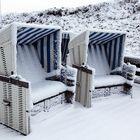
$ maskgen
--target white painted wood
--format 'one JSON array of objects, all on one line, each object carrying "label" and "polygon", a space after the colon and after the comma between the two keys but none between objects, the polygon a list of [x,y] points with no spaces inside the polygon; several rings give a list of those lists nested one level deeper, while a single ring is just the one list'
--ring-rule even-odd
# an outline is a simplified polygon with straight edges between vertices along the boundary
[{"label": "white painted wood", "polygon": [[[10,83],[5,83],[0,81],[0,123],[1,123],[11,128],[12,128],[25,135],[28,135],[30,132],[30,109],[29,94],[29,89],[22,87],[17,86]],[[10,102],[10,106],[6,106],[6,104],[4,104],[3,100],[6,100]],[[5,95],[7,96],[4,96]]]}]

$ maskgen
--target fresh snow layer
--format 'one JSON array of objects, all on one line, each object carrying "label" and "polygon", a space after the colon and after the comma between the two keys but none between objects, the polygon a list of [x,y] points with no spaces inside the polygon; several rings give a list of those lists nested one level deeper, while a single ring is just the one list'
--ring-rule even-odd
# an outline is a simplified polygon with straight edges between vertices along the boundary
[{"label": "fresh snow layer", "polygon": [[95,76],[95,78],[93,80],[93,86],[96,87],[106,86],[113,85],[123,84],[126,83],[126,79],[124,77],[117,75],[103,75],[105,76],[101,75],[103,76]]},{"label": "fresh snow layer", "polygon": [[31,118],[32,130],[31,134],[25,137],[14,131],[0,124],[0,140],[95,140],[140,140],[140,110],[139,108],[140,104],[140,85],[135,85],[134,88],[133,100],[127,95],[113,95],[106,98],[101,98],[100,100],[94,99],[92,102],[92,107],[88,109],[76,103],[72,105],[70,104],[64,104],[52,109],[48,112],[43,112]]},{"label": "fresh snow layer", "polygon": [[46,82],[44,79],[44,81],[33,84],[32,85],[32,92],[31,90],[32,94],[32,97],[33,103],[40,101],[44,99],[58,94],[67,90],[67,86],[61,82],[55,81],[46,80]]}]

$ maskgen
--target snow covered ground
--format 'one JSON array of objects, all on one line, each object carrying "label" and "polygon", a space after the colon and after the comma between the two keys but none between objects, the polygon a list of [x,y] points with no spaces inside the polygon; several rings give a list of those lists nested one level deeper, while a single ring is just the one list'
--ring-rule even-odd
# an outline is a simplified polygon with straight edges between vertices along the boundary
[{"label": "snow covered ground", "polygon": [[140,126],[140,85],[135,84],[133,100],[129,96],[117,95],[106,97],[108,98],[94,99],[93,102],[93,107],[89,109],[83,107],[77,103],[70,105],[61,105],[45,113],[41,113],[34,117],[32,117],[32,133],[28,136],[23,136],[9,129],[4,126],[0,125],[0,140],[40,140],[38,139],[45,140],[94,140],[92,139],[99,140],[140,140],[140,132],[139,134]]}]

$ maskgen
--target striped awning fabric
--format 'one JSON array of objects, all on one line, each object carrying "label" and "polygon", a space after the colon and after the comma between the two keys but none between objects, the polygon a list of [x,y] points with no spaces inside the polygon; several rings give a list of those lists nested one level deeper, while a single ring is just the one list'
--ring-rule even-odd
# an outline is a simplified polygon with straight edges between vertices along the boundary
[{"label": "striped awning fabric", "polygon": [[123,35],[125,34],[117,33],[101,32],[90,32],[89,38],[89,42],[92,44],[103,44],[108,42]]},{"label": "striped awning fabric", "polygon": [[[89,59],[94,61],[90,63],[95,63],[91,65],[93,66],[94,65],[98,62],[94,62],[95,58],[98,60],[104,60],[106,59],[109,66],[110,70],[112,70],[120,66],[122,66],[121,65],[123,61],[124,48],[125,38],[126,34],[125,33],[121,33],[103,32],[90,32],[89,39],[88,52],[89,54],[87,55],[94,58]],[[97,55],[98,59],[96,57]],[[103,65],[102,63],[101,65]]]},{"label": "striped awning fabric", "polygon": [[60,29],[58,28],[42,28],[24,27],[20,27],[17,31],[17,46],[21,46],[22,48],[26,45],[29,47],[33,46],[36,48],[37,54],[39,58],[40,62],[42,66],[46,71],[48,73],[50,73],[60,68],[60,54],[61,48],[60,44],[61,40],[60,33]]},{"label": "striped awning fabric", "polygon": [[25,27],[22,27],[18,29],[17,34],[17,42],[19,45],[22,44],[32,44],[42,38],[46,36],[59,30],[60,29],[52,29],[48,28],[50,29],[40,28]]}]

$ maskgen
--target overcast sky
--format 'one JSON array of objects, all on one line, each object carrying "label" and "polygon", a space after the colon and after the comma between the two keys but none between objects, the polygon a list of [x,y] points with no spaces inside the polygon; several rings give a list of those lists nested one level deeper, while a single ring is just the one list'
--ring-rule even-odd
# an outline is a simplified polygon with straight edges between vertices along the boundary
[{"label": "overcast sky", "polygon": [[33,11],[44,10],[48,8],[56,7],[60,8],[58,7],[75,7],[89,4],[93,4],[104,1],[110,1],[108,0],[1,0],[1,8],[2,14],[9,13],[13,12],[11,13],[19,12],[17,13],[24,12],[28,12]]}]

